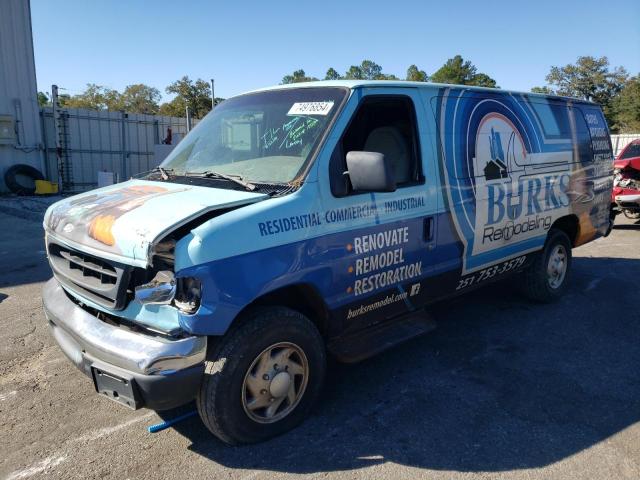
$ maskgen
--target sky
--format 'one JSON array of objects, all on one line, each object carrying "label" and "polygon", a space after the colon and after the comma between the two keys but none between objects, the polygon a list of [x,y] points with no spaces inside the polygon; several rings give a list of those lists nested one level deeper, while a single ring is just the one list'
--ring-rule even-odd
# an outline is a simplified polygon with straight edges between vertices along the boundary
[{"label": "sky", "polygon": [[310,76],[323,77],[330,66],[342,73],[365,58],[382,65],[383,71],[404,78],[408,66],[414,64],[431,75],[448,59],[459,54],[495,79],[501,88],[525,91],[545,83],[545,77],[551,67],[575,62],[579,55],[608,56],[611,66],[623,66],[633,75],[640,73],[640,2],[636,0],[542,0],[531,2],[450,0],[442,2],[389,0],[242,1],[86,0],[31,0],[32,22],[38,89],[49,92],[54,83],[70,94],[80,93],[89,82],[120,90],[129,84],[144,83],[158,88],[166,101],[165,86],[185,75],[192,78],[215,79],[215,95],[224,98],[250,90],[279,83],[284,75],[301,68]]}]

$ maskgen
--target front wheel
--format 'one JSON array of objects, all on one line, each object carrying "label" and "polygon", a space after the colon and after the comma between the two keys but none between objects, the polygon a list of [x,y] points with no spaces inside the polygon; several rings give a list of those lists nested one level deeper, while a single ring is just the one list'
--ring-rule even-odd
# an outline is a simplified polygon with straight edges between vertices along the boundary
[{"label": "front wheel", "polygon": [[543,250],[525,271],[523,277],[523,292],[532,300],[544,303],[549,303],[560,298],[566,289],[572,260],[571,251],[571,243],[565,232],[553,228],[549,233]]},{"label": "front wheel", "polygon": [[198,410],[202,420],[209,430],[224,442],[230,444],[252,443],[268,439],[293,428],[305,418],[320,393],[326,366],[324,343],[314,324],[303,315],[291,309],[280,307],[269,307],[254,310],[239,320],[239,326],[220,339],[205,367],[205,376],[197,400]]}]

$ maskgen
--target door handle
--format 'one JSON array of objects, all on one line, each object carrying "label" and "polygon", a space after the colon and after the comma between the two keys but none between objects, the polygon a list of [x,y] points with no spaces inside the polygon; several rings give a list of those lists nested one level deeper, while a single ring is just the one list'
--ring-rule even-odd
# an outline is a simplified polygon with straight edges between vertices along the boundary
[{"label": "door handle", "polygon": [[424,220],[424,238],[426,242],[430,242],[433,241],[434,237],[434,217],[426,217]]}]

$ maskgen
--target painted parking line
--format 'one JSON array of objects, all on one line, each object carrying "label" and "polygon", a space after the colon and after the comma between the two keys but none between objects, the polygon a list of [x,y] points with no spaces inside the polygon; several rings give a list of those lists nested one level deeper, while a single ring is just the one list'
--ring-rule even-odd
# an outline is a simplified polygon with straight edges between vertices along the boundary
[{"label": "painted parking line", "polygon": [[0,401],[4,401],[11,397],[15,396],[17,393],[17,391],[11,391],[9,392],[0,394]]},{"label": "painted parking line", "polygon": [[[51,470],[64,462],[69,456],[65,453],[60,452],[45,458],[45,459],[30,466],[16,471],[10,474],[5,480],[19,480],[28,478],[41,473],[47,470]],[[84,444],[95,441],[112,434],[151,417],[155,415],[154,411],[112,427],[107,427],[90,432],[69,440],[66,442],[68,446],[80,443]]]}]

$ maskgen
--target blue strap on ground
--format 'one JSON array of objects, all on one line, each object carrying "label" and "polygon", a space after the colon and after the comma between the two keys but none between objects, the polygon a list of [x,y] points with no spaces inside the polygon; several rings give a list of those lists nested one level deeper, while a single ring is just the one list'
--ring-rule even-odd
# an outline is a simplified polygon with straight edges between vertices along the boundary
[{"label": "blue strap on ground", "polygon": [[197,409],[192,411],[169,420],[165,420],[164,422],[147,427],[148,433],[155,433],[163,430],[177,423],[197,414]]}]

